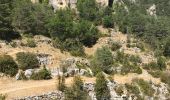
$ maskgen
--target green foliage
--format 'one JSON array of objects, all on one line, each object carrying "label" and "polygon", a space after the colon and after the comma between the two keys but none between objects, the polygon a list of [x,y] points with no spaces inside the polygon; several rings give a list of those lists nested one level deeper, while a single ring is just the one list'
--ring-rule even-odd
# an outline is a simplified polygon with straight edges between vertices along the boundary
[{"label": "green foliage", "polygon": [[78,0],[77,3],[77,8],[79,12],[80,17],[84,18],[84,19],[92,21],[96,20],[97,16],[97,13],[98,9],[97,4],[95,0]]},{"label": "green foliage", "polygon": [[135,85],[133,84],[125,84],[126,90],[127,88],[128,93],[132,93],[133,94],[138,95],[140,92],[139,88]]},{"label": "green foliage", "polygon": [[1,72],[7,75],[10,75],[11,77],[17,74],[18,70],[18,66],[11,56],[7,55],[4,55],[0,56],[0,72]]},{"label": "green foliage", "polygon": [[23,70],[36,68],[39,67],[39,63],[36,55],[32,53],[26,52],[27,53],[23,52],[20,52],[16,54],[16,58],[17,56],[16,60],[18,61],[19,67],[19,68]]},{"label": "green foliage", "polygon": [[167,41],[165,45],[164,51],[163,52],[164,56],[169,57],[170,57],[170,39],[168,40]]},{"label": "green foliage", "polygon": [[162,74],[161,77],[161,81],[169,85],[170,87],[170,82],[169,77],[170,79],[170,73],[166,72]]},{"label": "green foliage", "polygon": [[1,94],[0,95],[0,100],[6,100],[6,97],[8,96]]},{"label": "green foliage", "polygon": [[124,93],[123,88],[122,86],[119,86],[115,88],[116,93],[120,96]]},{"label": "green foliage", "polygon": [[0,3],[0,12],[1,10],[0,15],[0,39],[4,39],[7,40],[11,39],[11,38],[16,36],[16,34],[14,34],[13,28],[11,24],[11,12],[13,8],[12,6],[13,0],[1,0]]},{"label": "green foliage", "polygon": [[130,61],[134,63],[141,63],[142,62],[140,57],[137,55],[130,55],[129,57],[129,61]]},{"label": "green foliage", "polygon": [[31,75],[30,79],[37,80],[47,80],[53,78],[51,76],[51,72],[50,71],[45,68],[47,67],[44,67],[44,68],[37,72],[35,72]]},{"label": "green foliage", "polygon": [[112,16],[104,16],[103,21],[103,26],[107,28],[113,28],[114,26],[114,22]]},{"label": "green foliage", "polygon": [[165,58],[161,57],[160,56],[157,60],[157,64],[159,69],[161,70],[166,69],[167,65],[166,67],[166,62]]},{"label": "green foliage", "polygon": [[99,37],[99,32],[97,28],[95,28],[97,27],[93,25],[93,23],[86,20],[80,20],[80,21],[74,24],[74,26],[73,31],[75,36],[74,36],[77,40],[78,38],[80,42],[86,46],[89,47],[93,46],[95,44]]},{"label": "green foliage", "polygon": [[107,82],[103,73],[101,72],[97,74],[96,79],[95,89],[96,95],[97,100],[105,100],[103,99],[107,100],[110,100],[111,96],[110,95],[110,91],[107,86]]},{"label": "green foliage", "polygon": [[10,41],[10,45],[14,48],[16,48],[17,47],[17,43],[13,41],[11,43]]},{"label": "green foliage", "polygon": [[121,48],[122,46],[120,43],[111,41],[111,42],[108,43],[111,50],[114,51],[115,51]]},{"label": "green foliage", "polygon": [[139,85],[140,89],[145,95],[149,96],[153,96],[153,95],[155,91],[152,87],[151,84],[150,84],[146,81],[145,81],[142,79],[136,79],[132,81],[135,82]]},{"label": "green foliage", "polygon": [[152,75],[152,76],[156,78],[160,78],[163,72],[159,70],[155,70],[157,71],[148,71],[148,73]]},{"label": "green foliage", "polygon": [[139,65],[141,62],[141,60],[139,56],[135,55],[130,55],[126,54],[122,51],[123,52],[117,51],[116,56],[115,54],[116,58],[115,56],[115,62],[116,62],[122,65],[121,70],[121,74],[124,75],[125,75],[131,72],[131,73],[135,73],[140,74],[142,73],[142,70],[139,66]]},{"label": "green foliage", "polygon": [[[143,40],[147,43],[150,44],[153,49],[164,49],[164,54],[166,57],[166,53],[167,55],[169,49],[167,49],[169,45],[166,46],[166,49],[162,48],[162,45],[164,45],[164,40],[165,42],[167,35],[168,37],[170,33],[170,29],[169,27],[170,23],[169,18],[170,18],[168,12],[170,12],[169,8],[167,8],[169,4],[169,1],[167,0],[159,1],[161,0],[137,0],[135,4],[127,0],[123,0],[124,3],[120,5],[117,3],[116,2],[113,6],[114,11],[113,18],[116,26],[118,26],[120,31],[124,33],[131,33]],[[152,16],[147,13],[147,9],[153,5],[154,3],[156,6],[156,17],[154,16]],[[141,48],[142,52],[144,50],[142,45],[138,44],[135,45],[139,48]],[[128,44],[127,47],[130,47],[131,45],[132,44]],[[126,8],[126,6],[128,8],[128,12]]]},{"label": "green foliage", "polygon": [[34,40],[32,39],[27,39],[27,44],[25,45],[32,48],[36,47],[36,44]]},{"label": "green foliage", "polygon": [[20,73],[19,71],[19,76],[18,80],[27,80],[27,78],[22,70]]},{"label": "green foliage", "polygon": [[57,89],[60,91],[64,92],[65,88],[66,88],[65,83],[65,76],[62,76],[58,75],[58,80]]},{"label": "green foliage", "polygon": [[109,48],[107,47],[101,47],[103,48],[98,48],[91,63],[92,65],[92,69],[95,74],[96,74],[101,71],[103,71],[107,73],[111,73],[111,69],[113,62],[113,57],[111,52]]},{"label": "green foliage", "polygon": [[66,88],[65,93],[65,100],[87,100],[88,96],[88,94],[83,88],[83,82],[81,78],[79,77],[81,76],[75,76],[73,80],[73,83],[71,87],[70,88]]},{"label": "green foliage", "polygon": [[142,70],[139,66],[127,63],[128,64],[123,64],[123,65],[121,69],[121,74],[124,75],[125,75],[131,72],[132,73],[142,74]]},{"label": "green foliage", "polygon": [[47,25],[46,25],[51,36],[52,37],[58,37],[59,40],[63,41],[69,37],[70,38],[74,37],[74,35],[72,35],[73,25],[73,19],[72,12],[70,10],[66,9],[67,10],[60,10],[56,11],[56,14],[49,19]]},{"label": "green foliage", "polygon": [[76,22],[73,22],[73,13],[71,10],[67,9],[65,10],[60,10],[56,12],[55,16],[54,16],[50,19],[49,20],[47,26],[49,30],[49,33],[51,33],[51,37],[55,38],[54,39],[53,44],[54,46],[60,48],[63,52],[63,50],[68,51],[73,55],[76,56],[84,56],[84,50],[83,45],[90,47],[95,44],[99,37],[99,33],[96,27],[90,22],[85,20],[81,20]]},{"label": "green foliage", "polygon": [[148,70],[165,70],[167,65],[166,66],[165,58],[161,57],[159,57],[158,59],[157,57],[157,62],[150,62],[149,64],[145,65],[145,67],[144,68]]},{"label": "green foliage", "polygon": [[32,33],[33,35],[38,34],[48,35],[47,32],[47,28],[45,26],[47,19],[51,17],[53,13],[52,9],[50,8],[46,5],[38,3],[33,4],[30,0],[18,0],[14,2],[14,7],[12,15],[13,21],[12,23],[16,31],[19,31],[17,32],[27,34]]}]

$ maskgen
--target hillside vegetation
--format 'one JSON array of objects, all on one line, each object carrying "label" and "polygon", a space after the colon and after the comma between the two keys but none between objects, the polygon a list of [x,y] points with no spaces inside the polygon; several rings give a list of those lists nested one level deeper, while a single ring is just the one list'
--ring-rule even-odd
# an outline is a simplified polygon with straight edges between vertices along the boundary
[{"label": "hillside vegetation", "polygon": [[[0,74],[2,79],[7,76],[9,80],[15,77],[16,80],[23,80],[23,85],[27,86],[26,81],[38,82],[33,80],[48,80],[53,82],[51,84],[54,91],[54,79],[57,79],[57,90],[62,91],[64,95],[65,100],[89,100],[93,99],[102,100],[109,100],[117,98],[121,99],[125,97],[128,98],[136,98],[136,100],[146,100],[148,99],[159,100],[170,99],[170,91],[170,74],[169,70],[170,66],[170,0],[104,0],[99,3],[99,1],[93,0],[79,0],[75,3],[70,3],[63,8],[64,5],[63,2],[55,1],[62,6],[62,8],[56,7],[49,3],[54,0],[40,0],[36,3],[29,0],[0,0]],[[11,84],[4,85],[0,78],[0,85],[2,84],[0,90],[0,98],[6,99],[6,95],[1,94],[2,91]],[[90,84],[86,82],[89,77],[93,80]],[[73,78],[73,82],[67,83],[71,76]],[[41,87],[46,86],[45,84],[41,83]],[[75,4],[75,8],[71,8]],[[18,89],[16,86],[14,90]]]}]

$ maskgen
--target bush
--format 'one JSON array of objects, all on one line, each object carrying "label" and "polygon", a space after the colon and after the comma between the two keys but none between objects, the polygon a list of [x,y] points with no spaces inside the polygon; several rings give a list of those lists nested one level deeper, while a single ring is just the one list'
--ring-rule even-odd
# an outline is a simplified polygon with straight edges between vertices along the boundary
[{"label": "bush", "polygon": [[157,64],[159,69],[161,70],[166,69],[167,65],[166,67],[166,62],[164,58],[163,57],[159,57],[157,60]]},{"label": "bush", "polygon": [[159,70],[155,71],[148,71],[148,73],[152,75],[152,76],[156,78],[160,78],[162,74],[163,73]]},{"label": "bush", "polygon": [[115,42],[112,42],[109,44],[112,51],[115,51],[121,48],[122,47],[119,43]]},{"label": "bush", "polygon": [[38,72],[34,72],[31,76],[30,78],[34,80],[47,80],[53,78],[51,77],[51,73],[52,72],[48,71],[45,67]]},{"label": "bush", "polygon": [[0,100],[6,100],[6,95],[0,94]]},{"label": "bush", "polygon": [[23,70],[36,68],[39,67],[39,63],[36,55],[32,53],[26,52],[20,52],[16,54],[16,60],[18,61],[19,67],[19,68]]},{"label": "bush", "polygon": [[170,87],[170,79],[169,81],[170,77],[170,73],[166,72],[162,74],[161,77],[161,81],[169,85]]},{"label": "bush", "polygon": [[24,72],[22,70],[19,74],[19,79],[17,80],[27,80],[27,77],[26,77]]},{"label": "bush", "polygon": [[150,62],[150,63],[145,65],[144,68],[144,69],[151,70],[158,70],[157,63],[155,62]]},{"label": "bush", "polygon": [[107,81],[104,74],[101,72],[96,75],[96,79],[95,90],[94,88],[95,91],[97,100],[106,100],[104,99],[109,100],[110,100],[111,97],[109,89],[107,85]]},{"label": "bush", "polygon": [[116,93],[120,96],[124,93],[123,88],[122,86],[119,86],[115,88]]},{"label": "bush", "polygon": [[77,8],[79,12],[80,17],[84,18],[84,19],[92,21],[96,20],[98,12],[97,13],[98,9],[97,4],[95,0],[78,0],[77,4]]},{"label": "bush", "polygon": [[8,75],[13,76],[17,74],[18,70],[18,66],[11,56],[7,55],[2,55],[4,56],[0,56],[0,72],[1,72]]},{"label": "bush", "polygon": [[130,61],[134,63],[141,63],[142,62],[140,57],[137,55],[130,55],[129,60]]},{"label": "bush", "polygon": [[124,75],[128,74],[129,73],[133,73],[142,74],[142,70],[139,66],[128,64],[124,64],[121,70],[121,74]]},{"label": "bush", "polygon": [[141,51],[145,51],[145,47],[143,43],[138,43],[137,42],[136,47],[141,49]]},{"label": "bush", "polygon": [[155,91],[150,84],[142,79],[136,79],[132,81],[135,82],[139,85],[139,86],[141,90],[145,95],[149,96],[153,96],[153,95]]},{"label": "bush", "polygon": [[107,28],[113,28],[114,26],[114,22],[112,16],[104,16],[103,21],[103,26]]},{"label": "bush", "polygon": [[132,84],[133,85],[129,84],[125,84],[126,90],[127,88],[128,93],[132,93],[136,95],[138,95],[140,92],[139,88],[136,86]]},{"label": "bush", "polygon": [[64,97],[65,99],[66,100],[91,100],[87,98],[89,98],[88,94],[83,88],[83,79],[82,81],[81,77],[77,76],[75,76],[73,80],[73,84],[70,86],[72,87],[66,88]]},{"label": "bush", "polygon": [[17,46],[17,43],[13,41],[13,42],[10,43],[10,45],[14,48],[18,47]]},{"label": "bush", "polygon": [[113,57],[111,52],[109,48],[107,47],[103,47],[98,49],[97,50],[92,61],[91,60],[92,68],[93,72],[96,74],[100,71],[104,71],[106,73],[111,73],[111,68],[113,64]]},{"label": "bush", "polygon": [[27,42],[26,46],[33,48],[36,47],[36,44],[34,40],[32,39],[28,39]]},{"label": "bush", "polygon": [[158,59],[157,57],[157,62],[150,62],[149,64],[145,65],[145,67],[144,68],[148,70],[165,70],[166,68],[166,63],[164,58],[160,57]]}]

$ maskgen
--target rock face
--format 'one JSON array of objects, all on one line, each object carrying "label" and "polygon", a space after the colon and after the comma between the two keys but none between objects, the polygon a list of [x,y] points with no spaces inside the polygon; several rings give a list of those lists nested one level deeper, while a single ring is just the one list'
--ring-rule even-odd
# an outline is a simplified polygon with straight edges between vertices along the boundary
[{"label": "rock face", "polygon": [[156,5],[154,4],[148,9],[147,10],[148,14],[152,16],[156,16]]},{"label": "rock face", "polygon": [[68,7],[68,5],[66,1],[67,0],[49,0],[49,3],[54,9],[55,12],[57,9],[62,9],[66,7]]},{"label": "rock face", "polygon": [[38,0],[31,0],[32,3],[38,3],[40,1]]}]

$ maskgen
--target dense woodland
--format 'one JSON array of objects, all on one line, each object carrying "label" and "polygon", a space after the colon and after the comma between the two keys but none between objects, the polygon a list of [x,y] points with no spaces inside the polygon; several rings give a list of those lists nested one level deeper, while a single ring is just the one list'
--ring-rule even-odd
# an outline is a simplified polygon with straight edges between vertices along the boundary
[{"label": "dense woodland", "polygon": [[[150,50],[154,51],[154,54],[157,59],[157,61],[144,66],[147,71],[155,77],[161,78],[161,81],[170,85],[170,81],[169,80],[170,74],[164,73],[163,72],[166,68],[166,59],[169,59],[170,55],[170,0],[134,0],[137,2],[133,2],[130,0],[121,0],[124,2],[121,4],[117,3],[111,4],[109,2],[109,6],[105,7],[98,5],[95,0],[78,0],[77,5],[77,10],[68,8],[58,10],[54,12],[53,8],[48,4],[48,0],[41,0],[41,2],[33,4],[30,0],[0,0],[0,39],[5,41],[10,42],[15,39],[20,39],[25,36],[28,37],[32,37],[36,35],[43,35],[51,38],[53,46],[60,49],[62,51],[68,51],[71,55],[76,56],[87,57],[84,51],[84,47],[92,47],[96,43],[99,38],[104,36],[97,28],[97,26],[102,25],[106,28],[112,28],[116,29],[120,31],[124,34],[133,35],[137,39],[150,46]],[[114,74],[113,70],[110,70],[113,65],[120,64],[124,66],[123,71],[122,69],[121,74],[125,75],[130,72],[135,73],[141,74],[143,72],[139,66],[140,61],[141,62],[140,58],[137,56],[125,54],[122,52],[116,50],[122,46],[115,43],[111,43],[111,47],[103,47],[97,50],[91,60],[91,68],[93,72],[96,77],[96,83],[95,87],[96,95],[98,100],[104,100],[100,98],[104,98],[109,100],[110,96],[108,93],[107,82],[103,73],[104,72],[107,74]],[[38,68],[39,66],[37,59],[34,54],[30,53],[20,53],[16,55],[18,64],[18,66],[12,57],[5,55],[0,57],[0,72],[13,76],[17,73],[19,69],[25,70],[31,68]],[[86,92],[82,88],[83,81],[77,75],[74,79],[74,82],[70,88],[65,86],[65,80],[62,76],[58,78],[60,79],[59,84],[58,90],[65,91],[65,100],[89,100]],[[40,73],[32,75],[31,78],[36,80],[45,79],[51,79],[50,72],[44,67],[40,72]],[[135,83],[145,89],[142,91],[148,95],[154,95],[150,92],[144,90],[149,88],[152,92],[152,88],[143,80],[134,80],[134,84]],[[154,3],[156,6],[156,15],[149,15],[147,11]],[[138,88],[132,85],[126,84],[126,88],[129,88],[132,93],[137,92]],[[36,45],[34,41],[30,40],[28,46],[35,47]],[[112,51],[117,51],[116,52],[117,56],[113,58]],[[137,45],[142,49],[141,44]],[[25,79],[25,77],[21,77],[21,79]],[[130,44],[126,46],[130,46]]]}]

